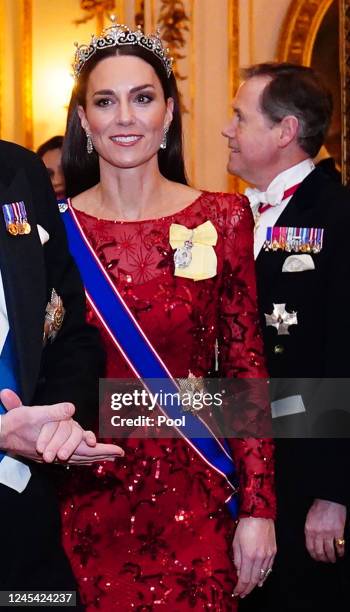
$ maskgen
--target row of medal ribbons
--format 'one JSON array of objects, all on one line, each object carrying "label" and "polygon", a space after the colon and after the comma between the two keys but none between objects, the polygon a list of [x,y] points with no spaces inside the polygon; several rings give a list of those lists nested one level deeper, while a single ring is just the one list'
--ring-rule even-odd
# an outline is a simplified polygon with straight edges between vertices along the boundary
[{"label": "row of medal ribbons", "polygon": [[263,248],[267,251],[272,250],[272,251],[283,250],[289,252],[314,253],[318,253],[322,250],[323,242],[324,228],[309,228],[287,227],[281,227],[275,226],[267,228],[266,237]]},{"label": "row of medal ribbons", "polygon": [[2,206],[7,231],[12,235],[24,234],[28,234],[32,231],[30,225],[28,222],[26,209],[23,200],[18,202],[13,202]]}]

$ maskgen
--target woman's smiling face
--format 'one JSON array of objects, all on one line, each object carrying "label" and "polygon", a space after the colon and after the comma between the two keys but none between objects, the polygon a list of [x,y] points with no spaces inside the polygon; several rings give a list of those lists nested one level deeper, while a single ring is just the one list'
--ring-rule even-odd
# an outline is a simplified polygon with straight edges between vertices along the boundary
[{"label": "woman's smiling face", "polygon": [[152,66],[139,57],[123,55],[106,58],[98,63],[89,76],[87,86],[85,111],[80,105],[79,112],[83,129],[90,134],[97,153],[107,163],[119,168],[133,168],[143,165],[156,156],[164,135],[164,129],[170,125],[172,118],[173,102],[172,98],[165,100],[161,83]]}]

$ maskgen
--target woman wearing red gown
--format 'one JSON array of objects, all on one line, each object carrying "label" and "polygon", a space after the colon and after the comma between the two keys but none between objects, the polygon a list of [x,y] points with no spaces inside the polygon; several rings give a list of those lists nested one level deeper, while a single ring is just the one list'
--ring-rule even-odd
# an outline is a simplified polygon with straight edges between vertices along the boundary
[{"label": "woman wearing red gown", "polygon": [[[84,53],[75,57],[76,86],[70,108],[64,158],[68,194],[75,197],[69,202],[87,240],[151,343],[174,377],[209,377],[215,368],[221,377],[259,378],[265,376],[262,342],[258,326],[252,243],[253,224],[248,203],[243,196],[197,191],[186,184],[181,147],[181,123],[175,79],[166,56],[147,43],[155,39],[144,37],[133,44],[122,43],[115,25]],[[88,470],[75,470],[65,488],[62,506],[64,544],[88,610],[163,611],[211,610],[218,612],[236,610],[236,596],[244,596],[266,577],[275,555],[273,471],[273,448],[271,440],[248,437],[228,440],[239,474],[240,517],[237,526],[226,505],[233,492],[226,479],[214,469],[182,438],[162,439],[129,439],[121,441],[126,456],[113,464],[102,464]],[[174,251],[168,238],[174,223],[192,230],[209,221],[215,229],[214,270],[201,272],[201,280],[194,280],[190,264],[185,277],[174,263]],[[92,310],[89,318],[100,327],[107,355],[106,378],[125,378],[134,376]],[[266,416],[266,406],[253,403],[236,421],[234,414],[226,416],[238,433],[256,432]],[[134,34],[124,29],[123,37]]]}]

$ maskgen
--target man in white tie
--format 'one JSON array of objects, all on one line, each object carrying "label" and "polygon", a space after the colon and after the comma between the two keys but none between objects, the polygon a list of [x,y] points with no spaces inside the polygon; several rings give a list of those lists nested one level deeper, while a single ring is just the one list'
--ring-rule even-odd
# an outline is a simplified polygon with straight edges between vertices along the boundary
[{"label": "man in white tie", "polygon": [[[276,439],[277,539],[278,551],[273,572],[263,586],[242,603],[242,610],[290,612],[330,610],[337,592],[337,610],[348,610],[350,600],[344,572],[348,562],[346,546],[347,510],[350,500],[350,487],[343,473],[350,467],[350,442],[331,438],[319,409],[322,403],[327,412],[332,378],[350,377],[350,318],[338,316],[350,303],[349,269],[350,199],[348,190],[330,179],[322,170],[315,168],[313,160],[325,139],[332,113],[331,97],[316,74],[309,68],[287,64],[270,63],[253,66],[244,71],[244,80],[237,93],[233,105],[234,117],[224,131],[230,150],[228,171],[254,185],[246,191],[255,220],[255,251],[259,305],[269,373],[274,378],[273,415],[276,427],[286,438]],[[334,407],[334,396],[329,402]]]},{"label": "man in white tie", "polygon": [[87,429],[96,421],[98,402],[98,379],[104,360],[97,331],[85,323],[85,296],[78,272],[68,251],[63,224],[60,219],[54,194],[44,166],[37,156],[14,144],[0,141],[0,450],[0,511],[2,554],[0,574],[0,591],[17,590],[53,591],[74,590],[75,581],[60,542],[60,522],[57,502],[50,480],[49,468],[44,469],[43,463],[62,462],[78,465],[113,458],[124,453],[118,446],[97,443],[94,434]]}]

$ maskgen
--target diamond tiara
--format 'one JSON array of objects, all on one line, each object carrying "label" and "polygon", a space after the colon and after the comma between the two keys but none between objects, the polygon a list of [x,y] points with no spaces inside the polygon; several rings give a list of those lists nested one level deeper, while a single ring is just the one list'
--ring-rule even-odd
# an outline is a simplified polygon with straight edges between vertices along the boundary
[{"label": "diamond tiara", "polygon": [[92,34],[90,43],[79,45],[75,42],[76,50],[72,66],[75,80],[77,79],[85,63],[99,50],[115,46],[132,45],[138,45],[154,54],[162,63],[169,79],[172,71],[173,58],[169,56],[169,49],[163,47],[159,30],[147,37],[143,32],[140,25],[134,32],[128,26],[121,24],[115,23],[115,17],[111,16],[112,25],[104,28],[99,38]]}]

